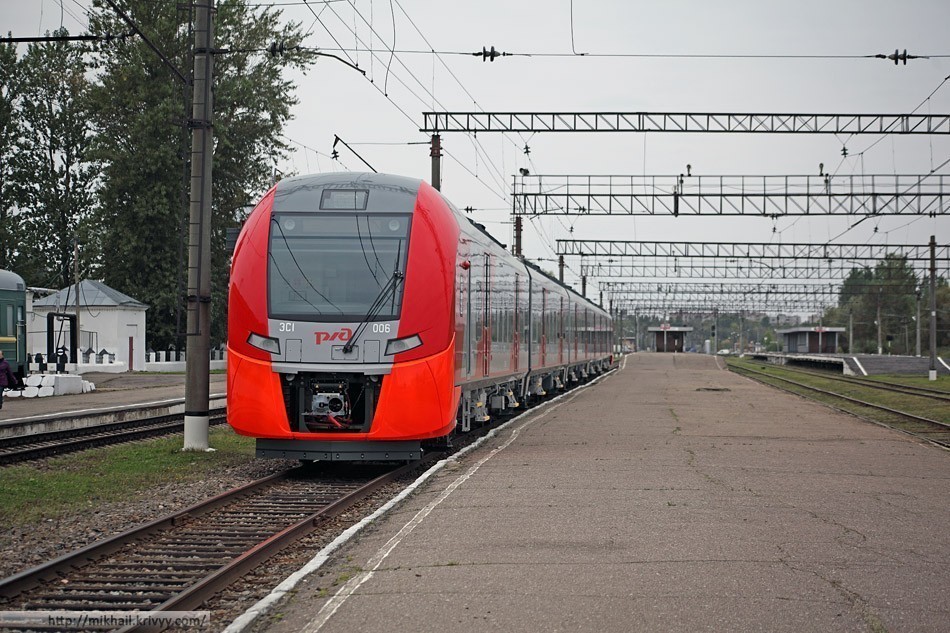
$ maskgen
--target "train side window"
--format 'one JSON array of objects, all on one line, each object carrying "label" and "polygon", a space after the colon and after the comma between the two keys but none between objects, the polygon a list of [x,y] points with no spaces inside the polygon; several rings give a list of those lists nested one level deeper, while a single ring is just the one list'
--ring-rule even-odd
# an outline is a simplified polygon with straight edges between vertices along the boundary
[{"label": "train side window", "polygon": [[22,306],[18,306],[18,317],[17,322],[20,324],[25,324],[24,307]]},{"label": "train side window", "polygon": [[4,306],[5,310],[4,315],[4,330],[3,334],[7,336],[11,336],[15,334],[14,323],[14,307],[11,303]]}]

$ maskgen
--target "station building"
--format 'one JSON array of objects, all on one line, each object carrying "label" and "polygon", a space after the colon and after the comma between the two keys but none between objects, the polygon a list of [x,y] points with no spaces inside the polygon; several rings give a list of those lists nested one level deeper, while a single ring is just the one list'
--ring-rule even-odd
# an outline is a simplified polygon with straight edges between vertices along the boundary
[{"label": "station building", "polygon": [[658,327],[647,327],[648,332],[655,333],[655,345],[654,347],[657,352],[683,352],[685,348],[685,334],[693,331],[694,327],[682,326],[672,326],[668,324],[664,324]]},{"label": "station building", "polygon": [[845,332],[847,328],[841,327],[805,326],[778,330],[775,332],[782,336],[782,351],[788,353],[837,353],[839,345],[839,335]]},{"label": "station building", "polygon": [[[92,280],[82,280],[78,286],[80,313],[80,331],[75,339],[70,336],[70,322],[65,318],[75,313],[77,286],[71,286],[45,297],[33,300],[32,309],[27,318],[28,352],[34,356],[37,352],[47,357],[50,333],[55,347],[63,346],[70,347],[73,340],[78,340],[78,359],[80,363],[95,364],[94,354],[106,351],[115,361],[114,368],[129,371],[145,369],[145,343],[146,313],[148,306],[100,282]],[[82,354],[91,352],[90,359],[83,361]],[[48,332],[50,322],[56,330]]]}]

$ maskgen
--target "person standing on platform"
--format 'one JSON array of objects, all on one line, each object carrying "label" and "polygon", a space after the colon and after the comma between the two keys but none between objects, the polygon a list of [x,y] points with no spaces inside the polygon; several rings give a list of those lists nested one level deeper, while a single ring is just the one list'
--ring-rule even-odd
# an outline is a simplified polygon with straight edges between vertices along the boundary
[{"label": "person standing on platform", "polygon": [[4,358],[2,350],[0,350],[0,409],[2,409],[3,401],[3,390],[9,388],[11,389],[17,385],[17,378],[13,373],[8,362]]}]

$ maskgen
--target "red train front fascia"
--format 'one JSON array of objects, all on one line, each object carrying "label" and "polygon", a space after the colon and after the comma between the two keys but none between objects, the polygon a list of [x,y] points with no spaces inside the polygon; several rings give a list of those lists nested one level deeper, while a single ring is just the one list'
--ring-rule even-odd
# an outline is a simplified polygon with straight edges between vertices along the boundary
[{"label": "red train front fascia", "polygon": [[603,311],[512,256],[424,182],[389,175],[336,173],[287,179],[268,192],[249,216],[238,240],[232,264],[229,303],[228,421],[237,432],[258,438],[259,456],[310,459],[416,459],[423,441],[448,435],[460,421],[465,431],[473,421],[486,421],[492,412],[519,406],[519,401],[607,367],[610,353],[609,320]]}]

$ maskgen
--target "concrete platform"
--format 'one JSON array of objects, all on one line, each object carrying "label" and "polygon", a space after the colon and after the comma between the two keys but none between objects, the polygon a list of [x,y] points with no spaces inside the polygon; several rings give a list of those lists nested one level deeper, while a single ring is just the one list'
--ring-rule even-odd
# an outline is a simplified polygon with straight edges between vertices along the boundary
[{"label": "concrete platform", "polygon": [[272,632],[327,631],[719,631],[945,631],[950,625],[950,454],[897,433],[824,408],[721,370],[714,357],[688,354],[642,354],[629,356],[624,370],[525,419],[430,480],[418,493],[334,555],[330,563],[305,581],[261,628]]},{"label": "concrete platform", "polygon": [[[4,398],[3,407],[0,411],[0,437],[88,426],[153,415],[183,411],[185,388],[185,374],[147,374],[143,373],[97,374],[84,374],[83,379],[95,382],[97,390],[90,393],[37,398]],[[227,377],[223,373],[210,376],[210,394],[214,396],[212,406],[222,406]],[[124,413],[131,408],[137,409],[135,414]]]},{"label": "concrete platform", "polygon": [[[845,354],[808,354],[777,352],[744,353],[744,357],[776,363],[835,370],[847,375],[859,376],[880,375],[906,375],[929,376],[930,357],[860,354],[855,355]],[[935,360],[937,375],[950,375],[950,366],[945,359],[938,356]]]}]

